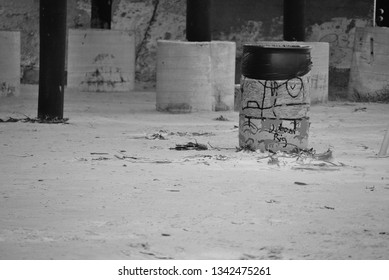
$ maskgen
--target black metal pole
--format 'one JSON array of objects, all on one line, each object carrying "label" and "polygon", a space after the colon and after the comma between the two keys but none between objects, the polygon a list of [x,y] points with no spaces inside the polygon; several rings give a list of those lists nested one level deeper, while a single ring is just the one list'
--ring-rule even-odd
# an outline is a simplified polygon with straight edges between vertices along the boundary
[{"label": "black metal pole", "polygon": [[283,30],[284,40],[289,41],[305,41],[305,0],[284,0],[284,28]]},{"label": "black metal pole", "polygon": [[63,118],[64,92],[65,68],[66,33],[66,24],[67,4],[67,0],[40,0],[40,18],[39,22],[40,30],[39,86],[38,109],[38,118],[43,119]]},{"label": "black metal pole", "polygon": [[186,37],[188,41],[211,41],[211,15],[210,17],[211,9],[211,0],[187,0],[186,28]]},{"label": "black metal pole", "polygon": [[91,3],[91,28],[104,29],[111,29],[112,9],[112,0],[92,0]]}]

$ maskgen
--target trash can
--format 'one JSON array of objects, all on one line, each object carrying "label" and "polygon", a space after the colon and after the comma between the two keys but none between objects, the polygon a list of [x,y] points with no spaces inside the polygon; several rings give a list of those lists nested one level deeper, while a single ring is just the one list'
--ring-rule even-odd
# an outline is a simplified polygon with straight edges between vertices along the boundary
[{"label": "trash can", "polygon": [[311,47],[307,45],[283,44],[251,44],[243,46],[241,87],[239,118],[239,144],[241,148],[247,148],[264,151],[268,150],[273,152],[282,151],[288,152],[307,148],[308,143],[310,97],[310,71],[312,66],[311,57]]}]

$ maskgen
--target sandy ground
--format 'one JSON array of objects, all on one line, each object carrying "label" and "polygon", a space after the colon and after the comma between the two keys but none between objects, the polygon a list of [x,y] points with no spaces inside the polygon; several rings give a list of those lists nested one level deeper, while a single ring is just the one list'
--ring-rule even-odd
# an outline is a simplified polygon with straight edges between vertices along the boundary
[{"label": "sandy ground", "polygon": [[[237,152],[235,148],[238,144],[238,114],[234,112],[220,112],[174,115],[155,111],[155,92],[138,92],[127,94],[79,93],[68,90],[65,99],[65,117],[69,118],[69,124],[0,123],[0,259],[389,259],[389,158],[376,158],[389,120],[389,104],[369,104],[340,102],[311,107],[310,146],[319,153],[331,148],[334,156],[331,162],[303,160],[280,155],[272,160],[267,154],[243,151]],[[37,86],[24,86],[21,98],[0,98],[0,119],[37,117]],[[179,151],[169,149],[189,141],[207,144],[209,149],[202,151]],[[213,120],[222,114],[228,121]],[[166,140],[155,139],[154,132]]]}]

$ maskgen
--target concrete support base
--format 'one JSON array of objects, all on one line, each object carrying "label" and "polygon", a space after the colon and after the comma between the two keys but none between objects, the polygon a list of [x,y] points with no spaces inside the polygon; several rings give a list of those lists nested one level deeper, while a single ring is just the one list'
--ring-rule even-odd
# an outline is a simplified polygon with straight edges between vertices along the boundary
[{"label": "concrete support base", "polygon": [[21,54],[20,41],[20,32],[16,31],[0,31],[0,97],[4,97],[19,96],[20,92],[20,65],[21,59],[20,52]]},{"label": "concrete support base", "polygon": [[156,85],[157,97],[156,108],[160,111],[165,111],[173,113],[188,113],[196,111],[218,111],[233,110],[234,106],[234,101],[235,57],[236,47],[234,42],[215,41],[207,42],[196,42],[176,41],[158,40],[157,61],[157,81]]},{"label": "concrete support base", "polygon": [[68,87],[72,87],[77,88],[82,91],[97,92],[133,91],[135,82],[135,38],[132,32],[115,30],[110,30],[90,29],[86,30],[76,29],[69,29],[68,56]]},{"label": "concrete support base", "polygon": [[354,50],[350,74],[348,98],[357,101],[378,101],[389,100],[389,29],[384,27],[369,27],[367,28],[357,28],[356,30]]}]

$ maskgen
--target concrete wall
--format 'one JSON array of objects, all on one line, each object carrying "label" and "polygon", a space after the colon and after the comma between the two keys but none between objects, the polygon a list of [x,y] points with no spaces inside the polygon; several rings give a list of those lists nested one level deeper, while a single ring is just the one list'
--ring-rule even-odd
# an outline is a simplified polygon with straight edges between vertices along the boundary
[{"label": "concrete wall", "polygon": [[[315,42],[330,42],[330,77],[329,81],[330,95],[333,99],[337,96],[346,97],[350,70],[354,40],[355,28],[372,25],[374,0],[329,0],[325,1],[315,0],[307,0],[306,5],[306,41]],[[239,67],[243,44],[249,42],[283,40],[283,0],[238,0],[214,0],[213,15],[213,39],[232,40],[237,43],[237,64]],[[238,66],[236,73],[238,81],[240,73]]]},{"label": "concrete wall", "polygon": [[155,86],[156,72],[157,39],[174,40],[185,40],[186,18],[186,0],[114,0],[112,29],[134,30],[136,38],[136,77],[137,83],[145,87]]},{"label": "concrete wall", "polygon": [[[330,65],[330,96],[346,94],[351,62],[352,47],[354,41],[355,27],[364,27],[372,24],[374,0],[308,0],[307,5],[306,17],[307,31],[307,41],[316,41],[329,42],[331,50]],[[186,0],[114,0],[112,29],[135,30],[137,43],[136,51],[137,55],[136,77],[137,83],[146,86],[155,86],[156,50],[156,39],[185,40],[185,26]],[[214,40],[229,40],[237,42],[237,72],[239,77],[239,60],[243,43],[271,40],[282,40],[283,10],[283,0],[213,0],[212,32]],[[22,66],[24,80],[28,81],[29,69],[37,68],[38,60],[38,12],[39,0],[0,0],[0,29],[11,30],[20,30],[22,34]],[[90,14],[90,0],[68,0],[68,26],[72,28],[89,28]]]}]

